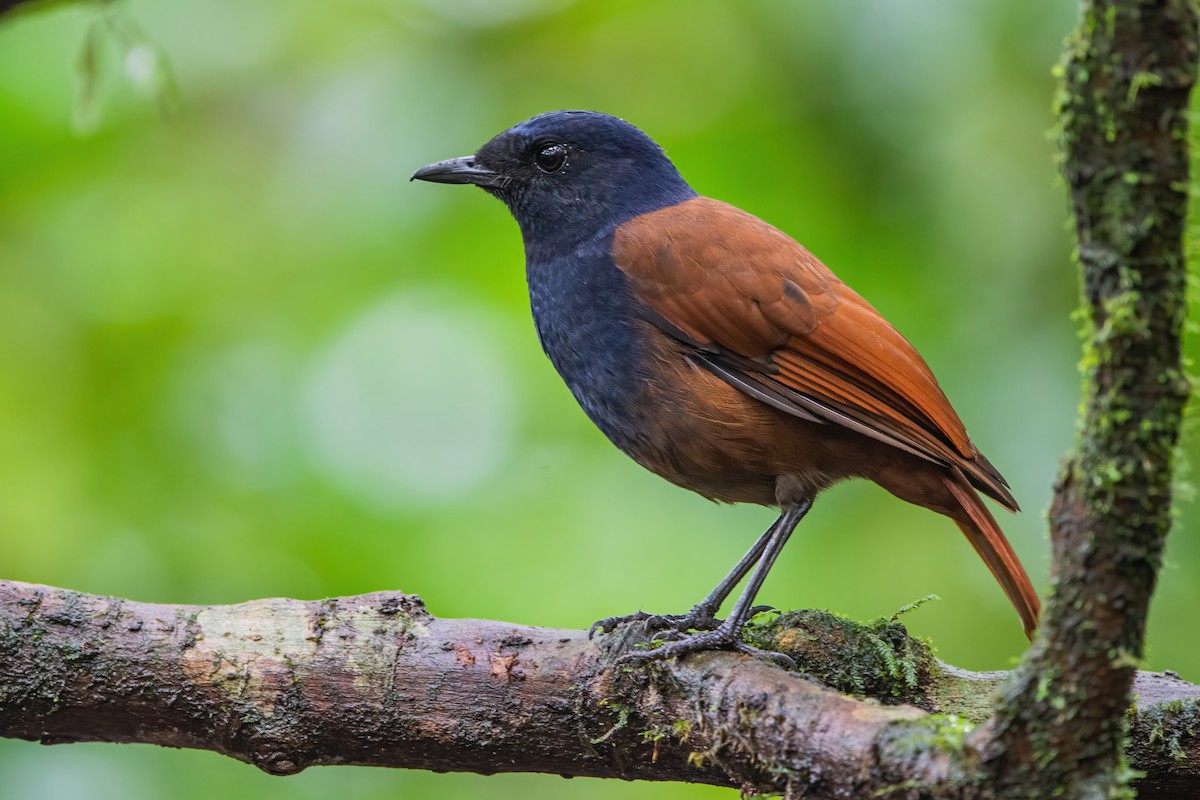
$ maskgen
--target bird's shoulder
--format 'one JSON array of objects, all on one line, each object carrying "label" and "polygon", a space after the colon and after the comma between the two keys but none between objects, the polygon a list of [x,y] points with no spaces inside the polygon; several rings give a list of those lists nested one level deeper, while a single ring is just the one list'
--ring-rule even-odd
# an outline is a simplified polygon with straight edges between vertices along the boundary
[{"label": "bird's shoulder", "polygon": [[812,331],[841,301],[842,282],[801,244],[766,222],[725,202],[698,197],[635,218],[618,227],[613,238],[613,260],[630,280],[636,294],[653,309],[681,327],[684,332],[702,344],[716,343],[750,357],[765,356],[793,335]]}]

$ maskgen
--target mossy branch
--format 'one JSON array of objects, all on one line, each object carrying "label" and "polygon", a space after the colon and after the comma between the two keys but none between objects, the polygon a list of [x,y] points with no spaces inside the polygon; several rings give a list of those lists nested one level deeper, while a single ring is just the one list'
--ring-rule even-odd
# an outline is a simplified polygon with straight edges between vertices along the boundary
[{"label": "mossy branch", "polygon": [[1189,177],[1189,99],[1196,77],[1199,42],[1195,0],[1083,0],[1080,27],[1067,42],[1058,107],[1061,166],[1070,190],[1079,250],[1085,311],[1084,408],[1074,451],[1062,467],[1050,514],[1054,558],[1053,585],[1036,642],[1007,688],[993,720],[975,736],[996,797],[1052,796],[1098,798],[1119,797],[1128,771],[1122,762],[1127,700],[1144,647],[1146,616],[1170,525],[1174,459],[1190,385],[1180,358],[1187,284],[1183,236],[1187,219]]},{"label": "mossy branch", "polygon": [[[437,619],[413,596],[387,592],[319,601],[259,600],[233,606],[154,605],[0,580],[0,735],[55,744],[80,741],[138,742],[213,750],[281,775],[324,764],[353,764],[480,772],[521,771],[715,784],[815,797],[868,797],[890,790],[895,797],[958,797],[971,776],[963,739],[983,713],[1004,673],[970,673],[940,664],[895,621],[858,625],[821,612],[800,612],[754,628],[753,636],[793,655],[808,675],[798,675],[734,653],[707,653],[637,671],[611,667],[616,655],[637,643],[635,626],[589,641],[585,632],[526,627],[491,621]],[[1200,741],[1193,732],[1200,709],[1200,687],[1168,676],[1144,674],[1129,756],[1145,773],[1143,798],[1195,797],[1200,791]],[[815,682],[818,676],[840,684],[834,689]],[[921,785],[920,795],[898,788]]]}]

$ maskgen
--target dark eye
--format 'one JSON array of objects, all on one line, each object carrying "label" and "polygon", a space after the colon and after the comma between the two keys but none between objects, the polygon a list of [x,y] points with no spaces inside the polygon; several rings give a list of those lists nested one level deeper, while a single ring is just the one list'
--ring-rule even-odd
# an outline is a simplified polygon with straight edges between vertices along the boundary
[{"label": "dark eye", "polygon": [[547,173],[553,173],[559,171],[566,164],[567,148],[560,144],[553,144],[542,148],[537,154],[535,158],[535,163],[540,170]]}]

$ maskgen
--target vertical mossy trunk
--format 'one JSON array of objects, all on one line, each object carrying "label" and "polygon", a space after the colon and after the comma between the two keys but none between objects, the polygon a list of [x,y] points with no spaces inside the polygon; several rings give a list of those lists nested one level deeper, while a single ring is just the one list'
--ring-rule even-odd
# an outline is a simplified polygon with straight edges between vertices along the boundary
[{"label": "vertical mossy trunk", "polygon": [[1105,797],[1121,793],[1123,718],[1134,670],[1142,655],[1146,616],[1171,519],[1173,464],[1189,382],[1181,364],[1181,339],[1186,309],[1186,275],[1183,244],[1188,198],[1188,104],[1196,73],[1197,17],[1195,0],[1083,0],[1081,26],[1067,42],[1058,107],[1062,170],[1070,189],[1077,232],[1086,318],[1084,407],[1075,451],[1063,465],[1050,515],[1054,554],[1053,591],[1034,647],[1009,688],[987,733],[995,738],[985,750],[997,797]]}]

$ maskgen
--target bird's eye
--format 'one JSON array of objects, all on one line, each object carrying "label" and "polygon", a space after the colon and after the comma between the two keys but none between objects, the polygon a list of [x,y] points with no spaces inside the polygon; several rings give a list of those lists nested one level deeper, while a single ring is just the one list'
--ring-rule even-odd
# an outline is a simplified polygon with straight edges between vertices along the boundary
[{"label": "bird's eye", "polygon": [[553,173],[559,171],[566,164],[567,148],[560,144],[554,144],[542,148],[537,154],[535,158],[535,163],[540,170],[547,173]]}]

